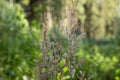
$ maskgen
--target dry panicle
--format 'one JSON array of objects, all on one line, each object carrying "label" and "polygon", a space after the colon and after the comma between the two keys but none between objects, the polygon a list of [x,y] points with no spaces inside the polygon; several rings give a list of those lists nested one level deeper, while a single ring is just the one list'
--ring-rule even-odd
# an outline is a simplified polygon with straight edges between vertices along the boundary
[{"label": "dry panicle", "polygon": [[[60,23],[60,27],[58,28],[62,28],[61,31],[61,33],[65,33],[67,35],[65,36],[69,43],[67,49],[67,50],[63,55],[62,50],[62,49],[66,48],[60,43],[56,42],[51,42],[48,35],[48,29],[47,20],[44,24],[44,41],[42,43],[42,59],[39,63],[38,68],[39,72],[38,76],[39,74],[39,79],[37,80],[49,80],[51,78],[53,80],[57,80],[58,73],[60,73],[60,77],[61,79],[64,74],[63,69],[64,67],[68,67],[68,70],[70,74],[70,77],[73,78],[75,77],[76,69],[80,67],[85,60],[83,59],[79,59],[79,61],[75,60],[77,59],[76,56],[77,58],[76,52],[79,48],[79,43],[83,38],[85,35],[85,33],[82,33],[82,34],[78,36],[75,34],[75,30],[76,30],[78,26],[77,21],[78,23],[78,19],[75,14],[75,4],[73,0],[73,4],[69,9],[68,11],[67,9],[67,20],[69,23],[69,25],[68,26],[64,26],[64,24],[61,24],[65,22]],[[61,66],[60,63],[64,58],[65,62],[64,65]],[[81,77],[77,75],[76,77],[81,80]],[[65,30],[62,30],[63,29]]]}]

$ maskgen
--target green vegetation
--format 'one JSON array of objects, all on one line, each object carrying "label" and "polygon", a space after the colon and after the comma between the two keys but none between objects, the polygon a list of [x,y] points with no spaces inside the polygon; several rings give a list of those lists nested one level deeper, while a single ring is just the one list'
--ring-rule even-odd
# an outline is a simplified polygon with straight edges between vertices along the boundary
[{"label": "green vegetation", "polygon": [[[120,26],[120,0],[0,0],[0,80],[34,80],[38,79],[47,80],[76,80],[80,79],[85,80],[120,80]],[[86,34],[85,38],[81,40],[81,37],[79,35],[85,32]],[[53,57],[56,55],[58,57],[55,59],[50,58]],[[59,60],[61,61],[57,64],[55,60]],[[79,59],[81,62],[79,66],[78,65]],[[56,74],[47,75],[53,72]],[[66,53],[70,57],[65,57]],[[40,64],[43,62],[42,69]],[[56,68],[54,70],[50,71],[52,68]],[[77,43],[78,36],[80,39]],[[43,59],[46,55],[47,59]],[[47,79],[43,79],[44,76]],[[46,54],[44,57],[44,52]],[[53,59],[51,61],[48,59]],[[45,28],[49,30],[45,30]],[[52,53],[56,53],[55,55]],[[67,62],[68,59],[68,64]]]},{"label": "green vegetation", "polygon": [[[89,40],[88,43],[84,43],[87,45],[83,45],[83,46],[78,53],[79,55],[83,57],[83,56],[86,57],[87,61],[88,61],[92,62],[92,66],[89,68],[91,72],[92,69],[92,73],[93,71],[96,73],[93,73],[96,77],[96,79],[95,80],[119,80],[119,75],[120,77],[119,70],[120,70],[119,65],[120,59],[119,61],[120,56],[119,52],[120,50],[119,45],[118,45],[115,43],[111,43],[111,40],[109,44],[109,41],[105,42],[107,41],[103,41],[103,44],[101,40],[100,44],[99,42],[94,42],[94,43],[90,41]],[[84,41],[86,42],[88,41],[86,41]]]},{"label": "green vegetation", "polygon": [[24,14],[23,10],[20,5],[13,5],[8,3],[3,0],[1,0],[0,3],[0,80],[19,80],[23,79],[23,76],[27,76],[28,78],[32,78],[36,75],[33,75],[33,70],[31,70],[35,67],[35,63],[34,60],[38,51],[37,47],[38,45],[37,43],[37,39],[34,35],[36,34],[30,33],[28,26],[28,22],[25,18],[25,14]]}]

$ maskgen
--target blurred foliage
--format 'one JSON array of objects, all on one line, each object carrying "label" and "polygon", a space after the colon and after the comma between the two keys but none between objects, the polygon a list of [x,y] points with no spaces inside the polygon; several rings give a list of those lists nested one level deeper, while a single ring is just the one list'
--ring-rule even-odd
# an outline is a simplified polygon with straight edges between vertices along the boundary
[{"label": "blurred foliage", "polygon": [[[87,40],[86,42],[86,39],[84,44],[84,42],[80,44],[82,45],[81,48],[77,54],[81,57],[86,57],[87,61],[92,63],[90,64],[93,65],[89,68],[91,72],[92,69],[92,73],[95,78],[94,80],[119,80],[118,78],[120,78],[119,75],[120,75],[119,71],[120,63],[119,65],[120,61],[119,59],[120,57],[120,53],[119,55],[120,48],[118,44],[114,43],[106,43],[110,41],[108,41],[103,43],[104,44],[100,43],[99,45],[99,42],[92,42]],[[116,78],[117,76],[117,79]]]},{"label": "blurred foliage", "polygon": [[0,80],[22,80],[24,76],[25,77],[32,78],[34,77],[33,73],[33,69],[35,66],[34,61],[35,61],[37,50],[38,52],[37,45],[39,45],[35,43],[37,43],[37,39],[34,33],[30,33],[29,29],[28,25],[29,26],[28,22],[25,18],[25,15],[23,10],[19,4],[14,5],[14,4],[11,3],[11,4],[3,0],[0,0]]},{"label": "blurred foliage", "polygon": [[[41,37],[42,33],[41,29],[44,27],[41,23],[45,21],[46,8],[50,8],[50,14],[54,24],[58,24],[59,20],[60,19],[64,19],[66,18],[64,13],[66,8],[71,5],[71,1],[69,0],[54,0],[56,1],[50,0],[0,0],[0,80],[24,80],[28,77],[28,80],[33,79],[35,79],[36,73],[35,69],[36,67],[35,63],[36,57],[37,57],[42,54],[39,50],[38,41],[42,40]],[[84,41],[80,43],[81,48],[80,49],[77,53],[79,58],[86,58],[86,61],[84,65],[79,68],[82,72],[82,70],[86,72],[85,76],[91,76],[92,74],[93,80],[120,80],[120,35],[119,37],[120,31],[120,0],[75,0],[76,10],[77,17],[79,18],[79,26],[78,30],[81,34],[81,32],[86,32],[88,41]],[[56,40],[61,43],[66,47],[68,43],[65,39],[63,33],[62,35],[53,24],[53,28],[51,28],[50,33],[51,41],[55,39],[53,38],[57,38]],[[65,67],[64,72],[66,75],[63,79],[64,80],[68,79],[69,80],[70,76],[67,75],[68,73],[68,69],[69,68]],[[61,74],[58,74],[58,80],[59,80],[59,75]],[[32,31],[31,29],[32,26]]]}]

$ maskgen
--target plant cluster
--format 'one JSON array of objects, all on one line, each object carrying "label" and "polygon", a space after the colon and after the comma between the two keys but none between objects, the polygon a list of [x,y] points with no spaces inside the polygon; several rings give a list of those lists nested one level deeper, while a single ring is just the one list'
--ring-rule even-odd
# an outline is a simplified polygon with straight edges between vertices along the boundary
[{"label": "plant cluster", "polygon": [[[51,34],[51,35],[54,40],[55,41],[51,41],[49,37],[47,22],[45,23],[44,24],[44,40],[41,45],[42,51],[42,56],[41,60],[37,64],[39,72],[38,75],[39,75],[38,79],[41,80],[64,80],[65,72],[69,73],[69,74],[68,78],[72,79],[87,80],[85,79],[90,80],[91,78],[92,77],[86,78],[85,77],[85,73],[78,69],[82,64],[85,60],[85,59],[78,58],[77,54],[76,53],[79,49],[79,43],[83,38],[85,35],[85,33],[78,35],[75,34],[75,30],[76,30],[78,25],[77,22],[78,20],[76,16],[75,15],[75,9],[74,2],[72,6],[67,12],[67,16],[68,26],[63,26],[65,25],[60,23],[59,30],[64,37],[68,42],[68,46],[67,47],[63,46],[63,44],[56,40],[56,36]],[[66,48],[65,52],[64,49],[64,48]],[[66,72],[65,70],[66,68]],[[80,71],[77,71],[78,70]]]}]

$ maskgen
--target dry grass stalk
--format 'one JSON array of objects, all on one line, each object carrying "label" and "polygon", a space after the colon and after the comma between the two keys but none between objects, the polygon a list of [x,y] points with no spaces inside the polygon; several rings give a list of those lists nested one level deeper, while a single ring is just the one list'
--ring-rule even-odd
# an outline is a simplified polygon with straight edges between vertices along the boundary
[{"label": "dry grass stalk", "polygon": [[[71,79],[75,77],[76,69],[80,67],[79,66],[84,62],[84,59],[80,59],[78,62],[76,59],[77,55],[76,54],[77,49],[78,51],[79,46],[78,44],[85,35],[85,33],[80,34],[82,35],[77,36],[75,33],[75,31],[78,25],[77,22],[78,20],[75,14],[75,6],[73,1],[73,4],[71,8],[67,11],[67,19],[69,23],[69,27],[64,26],[64,24],[60,23],[61,24],[60,28],[63,27],[61,28],[66,28],[66,30],[61,30],[62,33],[66,34],[66,39],[67,39],[69,43],[67,49],[67,50],[63,55],[62,50],[62,49],[66,48],[60,44],[62,43],[55,42],[51,42],[48,35],[47,23],[48,22],[44,23],[44,42],[42,44],[42,59],[39,64],[38,66],[39,70],[39,80],[57,80],[58,73],[60,73],[60,78],[59,76],[60,80],[61,80],[63,75],[64,75],[63,69],[64,67],[68,67]],[[64,65],[61,66],[60,63],[64,58],[65,62]],[[77,75],[76,77],[81,80],[84,79],[81,76]]]}]

